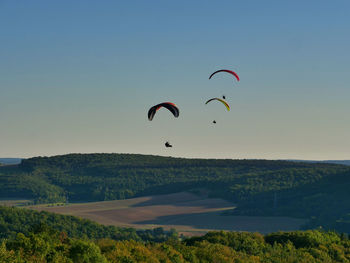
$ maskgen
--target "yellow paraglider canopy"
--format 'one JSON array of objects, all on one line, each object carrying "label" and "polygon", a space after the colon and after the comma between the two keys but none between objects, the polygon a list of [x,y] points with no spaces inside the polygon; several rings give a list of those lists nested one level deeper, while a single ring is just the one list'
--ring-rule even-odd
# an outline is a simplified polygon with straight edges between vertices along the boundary
[{"label": "yellow paraglider canopy", "polygon": [[222,99],[218,98],[211,98],[213,99],[209,99],[205,104],[207,104],[212,101],[215,100],[219,101],[225,105],[228,111],[230,111],[230,107],[228,103]]}]

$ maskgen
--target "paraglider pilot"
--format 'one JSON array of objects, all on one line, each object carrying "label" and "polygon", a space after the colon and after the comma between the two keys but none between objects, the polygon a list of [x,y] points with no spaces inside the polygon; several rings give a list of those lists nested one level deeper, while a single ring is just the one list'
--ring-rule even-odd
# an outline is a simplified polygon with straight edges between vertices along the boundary
[{"label": "paraglider pilot", "polygon": [[172,145],[167,141],[165,144],[166,147],[169,148],[167,147],[172,147]]}]

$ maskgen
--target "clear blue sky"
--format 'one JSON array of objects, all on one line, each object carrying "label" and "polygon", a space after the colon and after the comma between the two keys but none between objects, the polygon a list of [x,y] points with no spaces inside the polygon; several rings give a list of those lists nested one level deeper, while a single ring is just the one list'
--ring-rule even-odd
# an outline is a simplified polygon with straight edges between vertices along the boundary
[{"label": "clear blue sky", "polygon": [[[231,158],[304,159],[350,159],[350,1],[181,1],[67,1],[24,1],[0,0],[0,157],[22,157],[63,154],[73,152],[123,152],[189,157]],[[175,119],[165,110],[159,111],[152,122],[147,120],[148,107],[163,101],[172,101],[180,107],[180,117]],[[209,73],[221,68],[232,69],[240,75],[241,80],[238,84],[229,75],[221,74],[209,81]],[[219,104],[204,105],[205,100],[225,94],[232,110],[228,112]],[[168,139],[175,147],[167,150],[163,144]],[[211,123],[214,118],[217,122],[216,126]]]}]

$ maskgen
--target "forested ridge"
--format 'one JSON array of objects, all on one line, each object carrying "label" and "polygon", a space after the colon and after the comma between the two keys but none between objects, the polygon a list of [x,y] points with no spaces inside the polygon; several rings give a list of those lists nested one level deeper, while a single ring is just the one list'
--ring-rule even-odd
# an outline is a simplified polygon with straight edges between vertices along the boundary
[{"label": "forested ridge", "polygon": [[18,233],[28,234],[31,232],[43,227],[48,227],[67,234],[73,238],[87,238],[93,240],[105,238],[110,238],[116,240],[126,240],[159,242],[164,241],[173,236],[177,235],[175,230],[165,231],[161,228],[156,228],[149,230],[137,230],[133,228],[126,228],[111,226],[105,226],[94,222],[90,220],[67,215],[62,215],[43,211],[39,212],[34,210],[24,209],[13,207],[6,207],[0,206],[0,240],[15,238]]},{"label": "forested ridge", "polygon": [[47,157],[38,157],[22,160],[21,165],[6,166],[0,167],[0,180],[1,190],[0,197],[5,198],[11,197],[32,199],[36,203],[72,202],[113,200],[153,194],[169,193],[204,188],[208,190],[210,196],[223,198],[235,202],[239,207],[231,213],[243,215],[272,215],[301,217],[310,219],[310,223],[304,227],[311,228],[321,226],[328,229],[335,229],[341,232],[350,232],[350,190],[350,167],[335,164],[261,160],[242,160],[190,159],[130,154],[70,154],[61,156]]}]

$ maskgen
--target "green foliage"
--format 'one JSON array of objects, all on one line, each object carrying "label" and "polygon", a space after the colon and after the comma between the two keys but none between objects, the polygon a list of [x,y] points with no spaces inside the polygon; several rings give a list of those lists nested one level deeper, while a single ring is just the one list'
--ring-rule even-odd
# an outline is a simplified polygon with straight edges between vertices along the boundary
[{"label": "green foliage", "polygon": [[6,241],[2,247],[2,251],[0,249],[0,258],[3,251],[4,256],[9,255],[13,255],[10,262],[75,262],[80,263],[99,262],[103,263],[107,262],[106,258],[101,253],[100,249],[97,245],[90,241],[67,238],[61,238],[62,236],[58,232],[48,229],[36,233],[30,232],[27,236],[21,233],[17,234],[16,238]]},{"label": "green foliage", "polygon": [[[175,240],[159,243],[144,243],[132,240],[117,241],[110,239],[101,239],[94,242],[90,240],[73,238],[47,227],[38,227],[35,231],[25,234],[19,233],[14,237],[5,241],[0,245],[0,262],[9,262],[13,263],[22,262],[87,262],[125,262],[132,263],[143,262],[147,263],[174,262],[181,263],[188,262],[199,263],[220,262],[224,263],[283,262],[287,263],[298,262],[350,262],[350,240],[345,236],[341,236],[333,232],[313,231],[280,232],[264,236],[252,233],[222,232],[210,232],[202,237],[196,237],[183,241]],[[249,248],[252,244],[254,249]]]},{"label": "green foliage", "polygon": [[217,244],[221,244],[232,248],[237,251],[242,251],[249,254],[253,255],[257,255],[261,252],[260,250],[264,248],[264,244],[265,242],[264,238],[261,234],[257,233],[233,232],[226,232],[223,231],[219,232],[210,232],[203,237],[195,237],[191,239],[185,241],[187,245],[192,245],[197,242],[201,242],[204,240],[211,243]]},{"label": "green foliage", "polygon": [[102,263],[107,262],[106,258],[102,255],[101,256],[100,248],[92,242],[79,240],[73,240],[70,245],[69,253],[69,257],[74,261],[72,262],[81,263],[90,263],[88,262],[95,263]]},{"label": "green foliage", "polygon": [[334,232],[325,232],[313,231],[309,230],[304,232],[298,231],[300,232],[281,232],[269,234],[265,237],[266,242],[271,244],[278,243],[285,244],[290,241],[296,248],[301,248],[316,247],[322,245],[328,245],[342,242],[340,236]]}]

